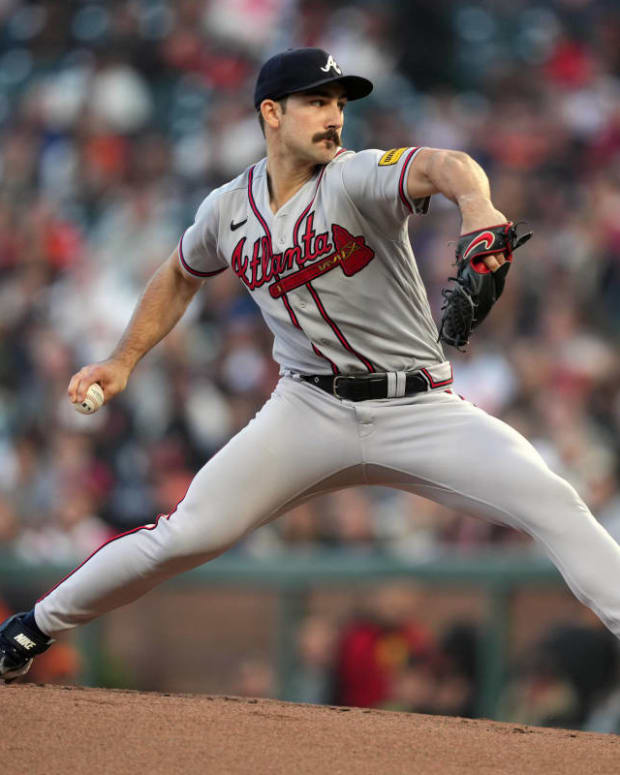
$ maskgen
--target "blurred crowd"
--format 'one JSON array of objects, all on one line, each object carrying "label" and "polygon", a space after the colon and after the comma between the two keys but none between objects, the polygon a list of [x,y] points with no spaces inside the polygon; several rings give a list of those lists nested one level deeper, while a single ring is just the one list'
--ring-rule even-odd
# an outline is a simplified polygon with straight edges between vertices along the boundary
[{"label": "blurred crowd", "polygon": [[[491,3],[347,0],[132,0],[120,2],[2,0],[0,8],[0,547],[28,561],[77,562],[111,535],[169,511],[183,495],[195,471],[257,412],[278,379],[269,335],[248,295],[229,272],[208,281],[175,331],[138,366],[125,393],[94,416],[77,415],[66,397],[67,380],[83,364],[105,358],[119,339],[146,280],[173,249],[207,193],[262,156],[264,148],[251,98],[258,65],[277,50],[310,44],[328,49],[345,71],[366,75],[376,83],[372,97],[347,107],[343,140],[352,149],[425,145],[465,150],[488,170],[496,206],[513,220],[526,220],[536,236],[518,256],[503,297],[464,355],[451,350],[457,392],[523,431],[555,470],[574,483],[599,520],[620,539],[620,365],[616,354],[620,333],[620,10],[613,0],[501,0]],[[449,549],[531,544],[524,536],[389,489],[349,490],[316,500],[251,536],[235,550],[273,557],[291,547],[310,551],[325,546],[427,559]],[[411,219],[411,237],[436,319],[460,224],[454,205],[437,195],[428,216]]]},{"label": "blurred crowd", "polygon": [[[82,2],[5,2],[0,8],[0,540],[27,559],[76,560],[112,532],[149,521],[154,513],[169,511],[181,497],[194,471],[254,415],[278,379],[269,336],[248,295],[229,272],[207,283],[176,330],[138,367],[125,394],[93,418],[74,413],[64,393],[71,374],[85,363],[104,358],[115,345],[150,274],[172,251],[204,195],[263,154],[263,141],[250,100],[257,67],[273,51],[286,46],[320,45],[334,52],[344,69],[369,75],[376,84],[372,97],[347,107],[344,141],[349,148],[425,145],[463,149],[480,161],[490,175],[496,204],[509,218],[525,219],[536,234],[512,274],[503,298],[464,355],[451,350],[458,393],[525,432],[555,470],[575,484],[597,516],[620,537],[618,471],[620,370],[615,352],[620,330],[620,14],[613,3],[578,1],[468,4],[296,2],[285,0]],[[270,554],[295,546],[344,545],[424,557],[444,549],[526,541],[513,532],[474,521],[408,495],[387,491],[355,490],[317,500],[248,539],[242,550]],[[437,195],[428,216],[411,220],[412,239],[434,312],[438,316],[459,223],[455,207]]]},{"label": "blurred crowd", "polygon": [[[484,678],[484,630],[471,618],[457,617],[435,631],[424,622],[427,592],[405,583],[381,585],[362,597],[345,618],[311,610],[298,629],[295,667],[286,699],[299,702],[476,718],[489,703],[489,687]],[[620,734],[620,692],[617,681],[620,659],[615,637],[601,625],[584,622],[556,622],[511,658],[508,672],[496,703],[495,719],[521,724],[559,727]],[[241,665],[236,693],[247,696],[277,696],[276,678],[267,661],[255,655]]]}]

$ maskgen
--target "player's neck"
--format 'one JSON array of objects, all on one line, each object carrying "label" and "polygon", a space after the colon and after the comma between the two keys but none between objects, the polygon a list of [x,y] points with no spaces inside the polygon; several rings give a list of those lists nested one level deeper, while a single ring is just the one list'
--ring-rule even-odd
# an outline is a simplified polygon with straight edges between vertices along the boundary
[{"label": "player's neck", "polygon": [[271,209],[275,213],[301,189],[313,176],[316,170],[316,162],[309,161],[304,163],[289,156],[284,157],[274,154],[268,154],[267,173]]}]

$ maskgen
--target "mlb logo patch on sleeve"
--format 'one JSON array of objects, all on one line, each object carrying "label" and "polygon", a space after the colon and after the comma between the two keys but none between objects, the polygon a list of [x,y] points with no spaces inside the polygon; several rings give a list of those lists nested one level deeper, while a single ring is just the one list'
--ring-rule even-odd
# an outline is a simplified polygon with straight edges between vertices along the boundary
[{"label": "mlb logo patch on sleeve", "polygon": [[406,150],[407,150],[406,146],[402,148],[387,150],[380,159],[377,166],[387,166],[391,165],[396,164]]}]

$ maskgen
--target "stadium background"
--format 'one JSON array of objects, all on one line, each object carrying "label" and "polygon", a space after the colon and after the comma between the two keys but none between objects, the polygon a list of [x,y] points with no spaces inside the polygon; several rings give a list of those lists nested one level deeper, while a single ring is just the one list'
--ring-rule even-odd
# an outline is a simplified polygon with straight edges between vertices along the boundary
[{"label": "stadium background", "polygon": [[[615,3],[560,0],[553,2],[311,2],[274,0],[3,3],[0,10],[0,537],[3,557],[20,560],[23,577],[6,586],[2,604],[10,610],[31,604],[31,579],[43,563],[76,564],[109,536],[169,510],[183,494],[195,470],[253,416],[277,380],[269,336],[245,292],[228,272],[208,283],[176,330],[137,369],[126,393],[94,418],[77,416],[65,398],[68,376],[82,364],[105,357],[116,342],[149,275],[171,251],[206,193],[264,154],[251,97],[257,67],[268,55],[287,46],[318,45],[331,51],[344,70],[368,75],[376,84],[372,98],[348,107],[343,141],[352,149],[417,144],[466,150],[486,167],[498,209],[527,221],[536,234],[499,304],[464,356],[451,351],[458,392],[524,431],[554,469],[575,485],[603,524],[620,539],[619,447],[620,223],[620,14]],[[480,599],[424,585],[403,584],[317,594],[299,628],[295,699],[450,713],[475,713],[476,675],[474,652],[480,618]],[[143,688],[186,689],[192,673],[197,690],[275,696],[274,602],[267,593],[208,589],[155,594],[109,619],[106,682]],[[456,553],[536,556],[538,550],[521,534],[461,516],[406,494],[377,489],[345,491],[313,502],[247,538],[233,553],[275,565],[291,556],[330,552],[425,562]],[[617,652],[612,638],[563,592],[547,598],[542,592],[523,604],[499,716],[512,720],[618,731]],[[437,318],[459,222],[455,207],[435,196],[429,217],[411,220],[413,244]],[[80,656],[71,637],[34,675],[37,680],[80,680]],[[182,621],[205,633],[204,646],[175,661],[174,640],[161,640]],[[162,684],[162,642],[170,660],[169,683]],[[218,649],[231,657],[227,672],[213,655]]]}]

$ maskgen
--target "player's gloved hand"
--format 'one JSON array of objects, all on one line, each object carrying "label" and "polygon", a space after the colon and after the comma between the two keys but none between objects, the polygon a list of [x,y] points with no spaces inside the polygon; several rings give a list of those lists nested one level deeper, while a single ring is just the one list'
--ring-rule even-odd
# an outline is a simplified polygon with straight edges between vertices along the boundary
[{"label": "player's gloved hand", "polygon": [[131,368],[121,361],[113,357],[101,362],[85,366],[72,376],[67,389],[68,394],[72,402],[82,402],[90,385],[96,382],[100,384],[104,392],[105,402],[124,390],[131,372]]},{"label": "player's gloved hand", "polygon": [[[442,308],[443,314],[439,332],[439,340],[463,351],[467,344],[472,330],[484,320],[504,289],[505,279],[511,264],[513,251],[520,247],[531,238],[533,232],[528,232],[519,236],[515,225],[511,221],[502,224],[470,232],[461,236],[458,241],[456,251],[457,276],[449,279],[454,282],[454,287],[441,290],[445,301]],[[505,261],[492,273],[485,264],[484,258],[493,254],[503,254]]]}]

